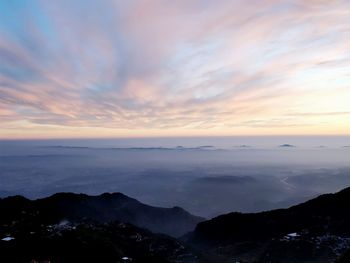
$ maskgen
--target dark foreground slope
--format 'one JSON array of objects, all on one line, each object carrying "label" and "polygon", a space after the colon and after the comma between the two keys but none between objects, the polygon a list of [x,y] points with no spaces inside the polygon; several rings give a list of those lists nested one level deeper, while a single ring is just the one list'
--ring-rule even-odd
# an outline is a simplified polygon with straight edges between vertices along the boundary
[{"label": "dark foreground slope", "polygon": [[33,201],[17,196],[0,200],[0,262],[44,262],[91,262],[132,262],[153,262],[203,263],[226,262],[309,262],[329,262],[350,263],[350,187],[335,194],[323,195],[307,202],[290,208],[251,214],[232,213],[199,223],[194,231],[188,234],[180,241],[165,235],[154,233],[124,222],[132,222],[145,227],[151,226],[156,233],[166,225],[169,229],[172,225],[176,228],[176,221],[194,217],[179,208],[166,209],[149,207],[121,194],[105,194],[96,197],[72,194],[57,194],[48,198]]},{"label": "dark foreground slope", "polygon": [[182,234],[195,226],[202,219],[191,215],[182,209],[177,207],[168,209],[148,206],[122,194],[105,194],[98,196],[90,196],[79,194],[60,193],[47,198],[32,201],[20,196],[9,197],[4,199],[0,199],[0,262],[13,263],[46,262],[56,263],[123,262],[153,262],[181,262],[188,263],[197,262],[201,259],[182,243],[174,238],[161,234],[156,234],[143,228],[148,228],[156,232],[162,232],[174,235]]},{"label": "dark foreground slope", "polygon": [[304,203],[290,208],[250,214],[234,213],[226,214],[198,224],[194,232],[186,236],[188,242],[199,248],[226,259],[244,260],[250,262],[332,262],[350,246],[350,187],[335,194],[326,194]]},{"label": "dark foreground slope", "polygon": [[39,220],[43,223],[48,224],[55,224],[63,220],[67,220],[71,222],[78,222],[84,219],[94,220],[103,223],[109,222],[117,220],[123,222],[131,223],[136,226],[145,228],[156,233],[163,233],[175,237],[181,236],[187,232],[193,230],[198,222],[203,221],[203,218],[197,217],[190,214],[181,208],[177,207],[171,208],[164,208],[154,207],[143,204],[136,200],[119,193],[110,194],[106,193],[99,196],[89,196],[84,194],[60,193],[47,198],[31,201],[19,196],[0,199],[0,211],[1,215],[0,220],[2,223],[22,218],[24,213],[29,217],[33,217],[29,220]]},{"label": "dark foreground slope", "polygon": [[91,222],[85,222],[73,223],[63,222],[60,224],[50,225],[29,223],[25,225],[17,222],[13,226],[1,229],[0,234],[7,238],[0,240],[0,262],[9,263],[31,263],[36,262],[65,263],[128,262],[138,263],[149,262],[160,263],[173,262],[194,263],[199,261],[198,257],[181,243],[175,239],[164,235],[156,234],[129,224],[117,222],[103,224]]}]

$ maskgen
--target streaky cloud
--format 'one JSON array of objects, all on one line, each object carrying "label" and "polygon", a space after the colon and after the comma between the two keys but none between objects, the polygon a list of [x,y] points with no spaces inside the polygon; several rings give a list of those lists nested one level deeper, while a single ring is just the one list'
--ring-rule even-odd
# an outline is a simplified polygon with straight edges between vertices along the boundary
[{"label": "streaky cloud", "polygon": [[[296,134],[331,133],[348,134],[350,126],[344,119],[349,113],[350,55],[348,51],[350,32],[349,28],[350,4],[346,1],[225,1],[147,1],[143,0],[121,1],[7,1],[0,3],[0,124],[0,137],[35,137],[47,130],[52,130],[47,136],[56,137],[77,136],[73,129],[80,128],[83,136],[118,136],[128,134],[158,135],[217,134],[225,135],[244,134]],[[90,131],[91,127],[100,128]]]}]

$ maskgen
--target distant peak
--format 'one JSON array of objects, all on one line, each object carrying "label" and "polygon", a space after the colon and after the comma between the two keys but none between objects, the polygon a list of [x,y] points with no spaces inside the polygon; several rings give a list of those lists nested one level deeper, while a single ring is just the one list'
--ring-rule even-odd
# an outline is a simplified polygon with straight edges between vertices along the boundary
[{"label": "distant peak", "polygon": [[293,148],[297,146],[290,144],[283,144],[278,146],[282,148],[284,147],[289,148]]}]

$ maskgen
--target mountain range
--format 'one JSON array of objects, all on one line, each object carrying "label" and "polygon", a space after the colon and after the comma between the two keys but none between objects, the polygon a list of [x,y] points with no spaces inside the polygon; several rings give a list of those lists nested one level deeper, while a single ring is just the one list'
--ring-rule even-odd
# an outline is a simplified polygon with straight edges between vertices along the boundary
[{"label": "mountain range", "polygon": [[17,217],[19,218],[23,217],[23,212],[27,215],[31,215],[30,220],[39,220],[44,223],[49,224],[54,224],[64,220],[71,222],[78,222],[84,219],[94,220],[102,223],[116,221],[116,220],[132,224],[136,226],[148,229],[153,232],[166,234],[174,237],[178,237],[192,230],[199,222],[205,219],[192,215],[180,207],[164,208],[150,206],[142,203],[121,193],[107,193],[97,196],[91,196],[83,194],[65,193],[58,193],[49,197],[32,201],[21,196],[17,196],[0,199],[0,211],[6,211],[5,216],[0,218],[0,222],[12,219]]},{"label": "mountain range", "polygon": [[332,262],[342,263],[350,262],[350,187],[337,193],[322,195],[304,203],[288,208],[255,213],[241,213],[235,212],[219,216],[208,220],[192,215],[180,207],[166,208],[152,207],[119,193],[106,193],[99,196],[89,196],[84,194],[60,193],[39,200],[30,200],[20,196],[8,197],[0,200],[0,262],[136,262],[181,262],[188,263],[201,262],[205,263],[216,262]]}]

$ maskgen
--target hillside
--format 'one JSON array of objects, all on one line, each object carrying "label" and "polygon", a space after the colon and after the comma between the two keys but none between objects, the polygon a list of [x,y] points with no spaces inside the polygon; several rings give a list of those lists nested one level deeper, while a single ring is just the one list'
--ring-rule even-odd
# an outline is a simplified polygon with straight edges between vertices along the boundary
[{"label": "hillside", "polygon": [[276,262],[331,262],[341,255],[350,245],[350,187],[337,193],[323,195],[302,204],[286,209],[281,209],[258,213],[245,214],[239,213],[231,213],[219,216],[210,220],[199,223],[194,232],[186,236],[187,241],[196,247],[210,252],[215,255],[219,255],[225,258],[234,258],[251,262],[268,262],[272,260]]},{"label": "hillside", "polygon": [[202,219],[191,215],[180,208],[159,208],[146,205],[119,193],[90,196],[82,194],[60,193],[44,199],[30,200],[20,196],[16,196],[0,199],[0,262],[7,262],[48,262],[99,262],[105,261],[118,262],[136,262],[175,262],[179,263],[250,262],[322,263],[331,262],[344,263],[349,262],[350,248],[350,187],[337,193],[323,195],[304,203],[289,208],[246,214],[237,212],[219,216],[207,221],[200,222],[193,232],[189,232],[179,240],[162,234],[155,234],[143,228],[148,228],[155,232],[178,234],[186,229],[194,228],[194,224]]},{"label": "hillside", "polygon": [[180,236],[194,229],[197,223],[205,219],[197,217],[190,214],[181,208],[177,207],[169,208],[162,208],[149,206],[120,193],[106,193],[99,196],[90,196],[83,194],[63,193],[59,193],[49,197],[32,201],[20,196],[18,196],[0,199],[0,211],[3,216],[0,217],[0,223],[4,223],[18,219],[23,219],[24,214],[26,219],[32,221],[39,220],[46,224],[56,224],[63,220],[68,220],[72,222],[76,222],[85,219],[94,220],[103,223],[114,221],[116,220],[129,223],[139,227],[145,228],[156,233],[161,233],[176,237]]}]

